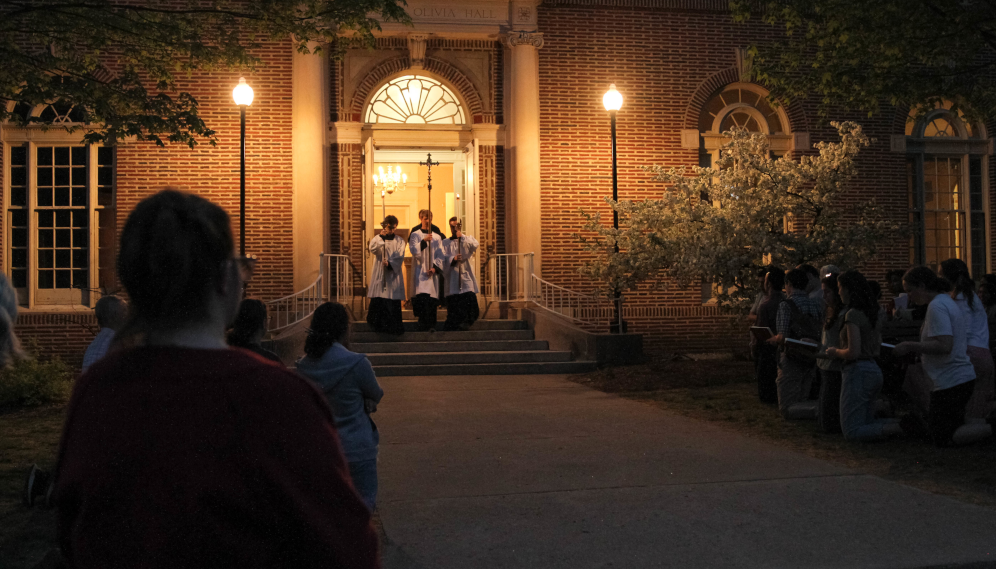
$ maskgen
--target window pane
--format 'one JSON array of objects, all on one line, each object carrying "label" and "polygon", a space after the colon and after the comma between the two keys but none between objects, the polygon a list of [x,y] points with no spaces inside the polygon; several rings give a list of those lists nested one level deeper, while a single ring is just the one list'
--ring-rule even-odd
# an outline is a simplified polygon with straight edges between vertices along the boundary
[{"label": "window pane", "polygon": [[64,288],[72,288],[72,270],[56,270],[55,273],[55,288],[63,289]]},{"label": "window pane", "polygon": [[39,273],[38,283],[38,287],[41,289],[50,289],[54,288],[54,272],[50,270],[41,270],[37,272]]},{"label": "window pane", "polygon": [[70,206],[70,189],[67,187],[56,187],[54,190],[54,206],[60,206],[65,207]]},{"label": "window pane", "polygon": [[113,165],[113,156],[114,156],[112,147],[100,147],[97,149],[98,157],[98,165],[103,166],[109,166]]},{"label": "window pane", "polygon": [[41,168],[39,167],[37,173],[37,183],[39,187],[49,187],[53,185],[53,180],[52,169],[48,167]]},{"label": "window pane", "polygon": [[27,192],[26,188],[20,187],[22,188],[11,188],[11,206],[19,206],[23,207],[27,205]]},{"label": "window pane", "polygon": [[12,242],[11,243],[12,247],[18,248],[27,247],[27,227],[16,227],[12,226],[11,234],[12,238]]},{"label": "window pane", "polygon": [[27,270],[23,269],[12,269],[12,286],[15,288],[25,288],[27,285]]},{"label": "window pane", "polygon": [[56,147],[54,150],[54,164],[57,166],[66,166],[70,165],[70,149],[67,147]]},{"label": "window pane", "polygon": [[54,247],[54,234],[52,230],[48,229],[39,229],[39,247]]},{"label": "window pane", "polygon": [[56,268],[72,268],[71,258],[72,259],[71,255],[72,251],[68,249],[57,249],[55,253],[55,264]]},{"label": "window pane", "polygon": [[87,162],[86,158],[87,156],[87,148],[83,147],[73,147],[71,152],[72,154],[72,164],[75,166],[85,166]]},{"label": "window pane", "polygon": [[52,159],[53,153],[53,149],[50,147],[41,147],[37,149],[37,163],[39,166],[48,165],[52,165],[53,161]]},{"label": "window pane", "polygon": [[37,194],[37,205],[41,207],[48,207],[53,205],[53,190],[50,188],[39,188]]},{"label": "window pane", "polygon": [[70,183],[70,169],[66,167],[56,167],[55,172],[54,181],[56,186],[68,186]]},{"label": "window pane", "polygon": [[49,269],[54,267],[54,251],[50,250],[39,250],[38,255],[38,260],[39,268],[45,269]]},{"label": "window pane", "polygon": [[38,220],[39,227],[54,227],[54,214],[55,212],[51,210],[45,211],[38,211]]},{"label": "window pane", "polygon": [[10,172],[11,186],[22,186],[26,185],[27,181],[27,170],[22,167],[12,167]]},{"label": "window pane", "polygon": [[87,197],[85,188],[74,187],[72,190],[72,206],[79,207],[86,206],[86,197]]},{"label": "window pane", "polygon": [[27,166],[27,148],[24,146],[11,147],[11,161],[12,165]]}]

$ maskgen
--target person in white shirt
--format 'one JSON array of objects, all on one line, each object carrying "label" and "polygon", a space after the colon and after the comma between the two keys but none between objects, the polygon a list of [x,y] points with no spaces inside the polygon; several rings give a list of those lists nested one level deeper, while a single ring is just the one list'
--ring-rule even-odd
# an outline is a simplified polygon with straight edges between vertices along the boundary
[{"label": "person in white shirt", "polygon": [[454,216],[449,221],[452,236],[442,242],[445,255],[445,284],[448,315],[444,326],[444,330],[468,330],[479,317],[479,308],[477,296],[479,292],[478,284],[471,260],[479,247],[478,241],[472,236],[463,233],[460,221]]},{"label": "person in white shirt", "polygon": [[940,268],[940,276],[953,284],[951,295],[960,309],[966,326],[967,336],[967,354],[975,370],[976,378],[974,390],[966,411],[966,420],[970,421],[986,418],[996,407],[996,384],[994,384],[994,362],[989,347],[989,338],[988,317],[983,304],[975,292],[975,283],[971,277],[966,262],[953,258],[942,262]]},{"label": "person in white shirt", "polygon": [[442,249],[442,236],[432,231],[431,214],[428,210],[421,210],[418,215],[422,225],[409,236],[409,248],[413,257],[415,294],[412,300],[413,311],[419,320],[417,328],[421,331],[435,331],[440,293],[439,276],[444,268],[444,257]]},{"label": "person in white shirt", "polygon": [[[974,390],[976,374],[967,353],[967,329],[961,310],[948,293],[952,287],[948,281],[937,276],[931,268],[920,266],[909,270],[903,277],[904,286],[911,301],[928,307],[919,342],[901,342],[893,351],[900,357],[909,353],[919,353],[923,369],[933,386],[926,421],[926,427],[936,446],[960,445],[973,442],[992,436],[993,430],[990,424],[965,424],[965,410]],[[917,419],[912,413],[901,424],[906,432],[916,432]]]},{"label": "person in white shirt", "polygon": [[886,284],[893,296],[889,310],[889,317],[893,319],[899,318],[910,319],[912,318],[909,308],[909,298],[903,287],[903,277],[905,273],[903,270],[897,269],[886,272]]},{"label": "person in white shirt", "polygon": [[81,370],[85,372],[91,366],[106,355],[117,331],[122,327],[127,319],[127,303],[122,299],[113,295],[108,295],[100,298],[95,305],[95,315],[100,331],[85,351]]},{"label": "person in white shirt", "polygon": [[383,221],[381,232],[370,240],[367,248],[374,255],[374,259],[367,296],[371,299],[367,314],[367,322],[375,332],[399,335],[404,333],[401,302],[405,299],[405,288],[402,270],[405,256],[406,242],[395,234],[399,219],[392,215],[387,215]]}]

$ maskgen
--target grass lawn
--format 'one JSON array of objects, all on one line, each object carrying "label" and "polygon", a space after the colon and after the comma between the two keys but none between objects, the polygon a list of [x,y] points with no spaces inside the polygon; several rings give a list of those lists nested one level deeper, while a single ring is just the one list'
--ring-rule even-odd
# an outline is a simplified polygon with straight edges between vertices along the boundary
[{"label": "grass lawn", "polygon": [[65,405],[55,405],[32,409],[0,413],[0,569],[29,568],[37,564],[49,550],[56,546],[55,511],[41,507],[27,508],[22,505],[21,493],[27,468],[33,463],[50,470],[55,461],[58,444],[64,420]]},{"label": "grass lawn", "polygon": [[765,438],[777,444],[866,473],[871,474],[980,505],[996,506],[996,444],[991,440],[970,447],[939,449],[926,441],[899,438],[877,443],[849,443],[839,434],[825,434],[818,431],[814,421],[786,421],[781,418],[776,407],[758,402],[752,362],[709,360],[662,360],[644,365],[609,368],[571,377],[574,381],[602,391],[612,393],[695,418],[725,425],[743,434]]}]

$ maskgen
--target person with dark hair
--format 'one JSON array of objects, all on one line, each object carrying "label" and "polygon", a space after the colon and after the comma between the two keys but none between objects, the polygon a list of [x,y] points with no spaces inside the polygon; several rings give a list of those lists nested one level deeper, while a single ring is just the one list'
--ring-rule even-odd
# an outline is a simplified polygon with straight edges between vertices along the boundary
[{"label": "person with dark hair", "polygon": [[[778,372],[778,349],[776,345],[763,342],[755,345],[755,369],[759,400],[766,403],[777,403],[778,398],[777,393],[776,380]],[[756,326],[775,330],[778,310],[781,303],[785,298],[782,290],[784,286],[784,272],[780,267],[770,266],[767,271],[764,282],[764,290],[765,296],[757,311]]]},{"label": "person with dark hair", "polygon": [[966,408],[966,419],[970,421],[984,419],[995,409],[996,389],[994,382],[994,362],[989,347],[989,337],[988,316],[981,302],[975,292],[976,286],[970,275],[966,262],[952,257],[942,262],[940,266],[940,276],[953,284],[951,295],[961,311],[967,330],[967,347],[966,352],[973,366],[976,377],[973,394]]},{"label": "person with dark hair", "polygon": [[893,296],[887,309],[888,315],[890,319],[905,318],[912,318],[911,313],[909,310],[909,299],[903,288],[902,279],[906,271],[900,269],[888,270],[885,277],[887,287]]},{"label": "person with dark hair", "polygon": [[879,324],[878,328],[881,328],[881,324],[885,322],[888,317],[886,309],[882,304],[881,301],[883,295],[881,285],[875,280],[871,279],[867,279],[867,282],[870,293],[876,304],[879,306],[877,319]]},{"label": "person with dark hair", "polygon": [[925,424],[916,414],[907,415],[902,424],[905,430],[913,434],[920,434],[925,428],[937,446],[966,444],[992,436],[992,426],[987,424],[965,424],[965,410],[974,390],[975,370],[967,354],[967,327],[961,310],[948,293],[952,287],[948,281],[939,277],[929,267],[919,266],[911,269],[904,275],[904,286],[912,302],[928,306],[919,342],[902,342],[895,347],[896,354],[918,353],[926,376],[933,385]]},{"label": "person with dark hair", "polygon": [[805,272],[807,276],[807,284],[805,288],[807,295],[812,299],[821,303],[821,312],[822,310],[822,299],[823,297],[821,285],[821,276],[818,269],[814,266],[810,264],[800,264],[797,268]]},{"label": "person with dark hair", "polygon": [[371,514],[352,486],[329,407],[319,391],[304,378],[225,344],[225,331],[234,318],[253,267],[235,252],[229,216],[218,206],[196,195],[168,190],[143,199],[129,215],[119,239],[118,274],[131,300],[129,321],[119,332],[115,342],[122,347],[96,363],[75,384],[60,445],[53,496],[58,509],[58,530],[62,553],[68,567],[332,567],[379,568],[378,539],[371,524]]},{"label": "person with dark hair", "polygon": [[402,335],[404,331],[401,302],[405,299],[405,285],[403,275],[403,268],[406,245],[405,241],[394,234],[399,222],[395,216],[387,215],[381,224],[382,230],[369,241],[368,248],[374,257],[367,297],[371,299],[367,313],[367,322],[374,331],[395,335]]},{"label": "person with dark hair", "polygon": [[94,312],[100,331],[85,351],[82,364],[82,371],[84,372],[97,361],[104,357],[114,339],[116,333],[125,323],[127,319],[127,303],[122,299],[113,295],[107,295],[101,297],[96,303]]},{"label": "person with dark hair", "polygon": [[817,417],[818,426],[824,433],[836,433],[841,431],[840,418],[840,403],[843,361],[826,355],[827,349],[840,347],[840,333],[843,322],[844,304],[838,291],[838,274],[829,273],[821,282],[825,310],[825,314],[821,340],[821,351],[824,357],[820,357],[816,363],[821,379]]},{"label": "person with dark hair", "polygon": [[412,300],[413,311],[418,320],[418,330],[423,331],[435,331],[437,320],[437,308],[439,304],[444,257],[441,236],[431,226],[432,215],[428,210],[418,212],[422,225],[409,236],[409,248],[413,258],[415,295]]},{"label": "person with dark hair", "polygon": [[262,347],[261,340],[266,333],[267,315],[267,309],[264,303],[255,299],[246,299],[241,302],[232,327],[227,336],[227,342],[229,346],[248,350],[272,362],[283,365],[281,359],[274,353]]},{"label": "person with dark hair", "polygon": [[779,412],[787,419],[813,419],[816,414],[816,405],[807,403],[810,394],[815,370],[815,353],[786,347],[786,339],[804,341],[818,345],[821,334],[820,304],[807,296],[808,274],[800,269],[792,269],[785,275],[787,299],[783,300],[779,305],[776,318],[776,335],[766,342],[781,346],[776,384],[777,388]]},{"label": "person with dark hair", "polygon": [[839,347],[830,347],[825,351],[828,356],[845,362],[841,369],[840,424],[845,440],[874,441],[901,434],[902,430],[896,422],[876,419],[876,403],[883,384],[883,375],[875,359],[879,355],[881,344],[879,321],[879,306],[869,285],[863,274],[856,270],[848,270],[838,278],[839,297],[846,307],[840,332]]},{"label": "person with dark hair", "polygon": [[473,237],[462,232],[461,224],[456,217],[452,217],[449,221],[451,237],[443,241],[445,276],[445,287],[448,315],[444,326],[444,330],[469,330],[479,316],[479,308],[477,295],[480,291],[471,261],[479,246],[478,241]]},{"label": "person with dark hair", "polygon": [[366,356],[348,350],[349,317],[345,307],[338,303],[328,302],[319,306],[314,313],[305,345],[305,356],[297,362],[297,370],[324,392],[332,412],[354,486],[371,512],[375,509],[378,485],[377,462],[379,435],[376,426],[370,417],[383,397],[383,391],[379,385],[372,367]]}]

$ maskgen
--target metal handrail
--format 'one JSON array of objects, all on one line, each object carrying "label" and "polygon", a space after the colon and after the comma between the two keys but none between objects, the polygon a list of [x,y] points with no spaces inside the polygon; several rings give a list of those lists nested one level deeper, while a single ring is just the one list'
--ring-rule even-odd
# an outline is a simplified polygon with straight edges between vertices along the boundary
[{"label": "metal handrail", "polygon": [[267,332],[273,333],[278,332],[296,324],[311,316],[322,301],[321,286],[324,275],[320,274],[315,281],[305,289],[283,297],[266,302],[268,321]]},{"label": "metal handrail", "polygon": [[535,253],[495,254],[488,261],[489,278],[486,286],[488,305],[492,302],[506,303],[511,302],[521,302],[530,303],[546,311],[571,320],[583,326],[593,328],[608,328],[613,318],[613,301],[605,298],[579,293],[544,280],[536,275],[533,270]]}]

